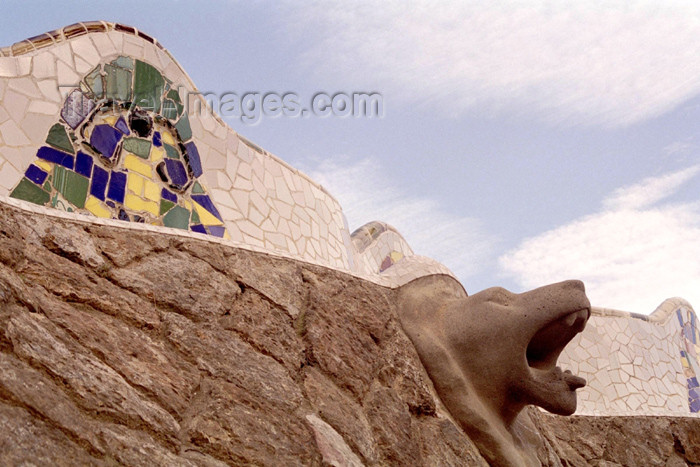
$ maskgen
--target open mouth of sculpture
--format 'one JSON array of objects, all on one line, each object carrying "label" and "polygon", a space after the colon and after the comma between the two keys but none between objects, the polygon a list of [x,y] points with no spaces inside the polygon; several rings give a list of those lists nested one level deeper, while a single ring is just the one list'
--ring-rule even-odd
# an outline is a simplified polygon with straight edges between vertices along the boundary
[{"label": "open mouth of sculpture", "polygon": [[556,365],[557,359],[567,344],[572,340],[575,335],[583,330],[590,315],[590,308],[582,308],[564,315],[550,322],[537,331],[530,341],[526,351],[527,364],[530,368],[549,373],[565,381],[572,391],[585,385],[584,379],[574,375],[568,370],[563,372]]}]

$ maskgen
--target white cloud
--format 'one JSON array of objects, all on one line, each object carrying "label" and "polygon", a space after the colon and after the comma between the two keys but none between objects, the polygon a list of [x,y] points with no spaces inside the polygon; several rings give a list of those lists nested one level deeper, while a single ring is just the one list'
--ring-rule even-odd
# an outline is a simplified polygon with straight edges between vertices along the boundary
[{"label": "white cloud", "polygon": [[648,314],[666,298],[679,295],[700,308],[700,203],[674,204],[657,204],[699,174],[700,165],[656,178],[649,178],[638,184],[615,191],[604,203],[606,209],[524,241],[518,247],[498,258],[503,271],[526,289],[571,278],[580,278],[586,283],[588,295],[594,305]]},{"label": "white cloud", "polygon": [[493,241],[483,230],[478,221],[472,218],[459,216],[446,212],[433,200],[408,195],[393,185],[386,169],[376,160],[368,158],[341,165],[330,161],[324,161],[312,168],[302,167],[311,178],[325,187],[340,203],[347,218],[351,231],[371,221],[379,220],[394,226],[405,238],[415,253],[433,258],[445,264],[463,281],[477,273],[482,266],[492,261]]},{"label": "white cloud", "polygon": [[602,124],[608,126],[624,126],[662,114],[700,92],[700,3],[687,1],[663,2],[639,1],[613,2],[535,1],[523,2],[502,0],[491,2],[414,2],[409,6],[399,1],[366,1],[291,3],[284,10],[286,26],[308,41],[307,65],[309,70],[328,78],[350,79],[353,84],[375,84],[410,103],[430,103],[431,108],[455,114],[468,111],[500,115],[536,115],[545,120],[568,124]]},{"label": "white cloud", "polygon": [[608,198],[604,202],[604,206],[608,209],[616,210],[633,209],[640,209],[652,205],[674,193],[680,185],[685,183],[697,175],[700,170],[700,166],[694,166],[683,170],[659,177],[650,177],[637,184],[630,186],[618,189]]}]

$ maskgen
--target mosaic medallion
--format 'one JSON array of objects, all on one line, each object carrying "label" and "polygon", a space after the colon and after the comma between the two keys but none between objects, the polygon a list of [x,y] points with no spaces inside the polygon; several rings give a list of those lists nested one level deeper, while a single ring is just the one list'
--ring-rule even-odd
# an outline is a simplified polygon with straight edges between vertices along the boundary
[{"label": "mosaic medallion", "polygon": [[157,69],[147,63],[123,55],[111,62],[102,64],[86,75],[78,88],[69,93],[64,102],[60,120],[49,129],[45,145],[37,151],[36,158],[9,196],[45,206],[102,217],[183,229],[224,238],[229,238],[223,222],[201,178],[203,172],[199,154],[192,137],[188,116],[178,93]]}]

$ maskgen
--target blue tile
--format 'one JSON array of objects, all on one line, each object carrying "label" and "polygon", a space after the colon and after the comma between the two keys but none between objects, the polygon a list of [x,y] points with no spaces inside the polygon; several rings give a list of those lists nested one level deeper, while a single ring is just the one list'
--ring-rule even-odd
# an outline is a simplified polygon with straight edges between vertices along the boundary
[{"label": "blue tile", "polygon": [[188,180],[188,175],[185,168],[181,162],[177,160],[166,158],[165,161],[167,172],[169,178],[173,183],[175,185],[179,187],[183,187],[187,184]]},{"label": "blue tile", "polygon": [[226,230],[225,227],[221,226],[209,226],[208,228],[211,234],[212,235],[221,238],[223,238],[224,234]]},{"label": "blue tile", "polygon": [[200,158],[198,151],[194,142],[190,142],[184,145],[187,151],[186,157],[189,164],[193,172],[194,177],[199,177],[202,173],[202,168]]},{"label": "blue tile", "polygon": [[44,183],[48,175],[45,171],[36,166],[32,164],[26,169],[25,175],[28,179],[40,186]]},{"label": "blue tile", "polygon": [[61,165],[72,170],[74,166],[74,157],[70,155],[58,150],[47,146],[44,146],[39,149],[36,156],[47,161]]},{"label": "blue tile", "polygon": [[120,117],[118,121],[116,122],[115,127],[125,135],[129,135],[130,131],[128,126],[124,118]]},{"label": "blue tile", "polygon": [[76,172],[89,178],[91,175],[93,163],[93,160],[91,156],[81,151],[79,151],[76,156],[75,169]]},{"label": "blue tile", "polygon": [[221,216],[211,200],[208,195],[196,195],[194,194],[190,197],[198,203],[208,211],[220,220],[222,220]]},{"label": "blue tile", "polygon": [[206,230],[203,225],[199,224],[190,226],[191,231],[200,233],[207,234]]},{"label": "blue tile", "polygon": [[700,412],[700,400],[697,400],[690,402],[690,412],[695,413]]},{"label": "blue tile", "polygon": [[692,378],[688,378],[688,386],[694,388],[700,387],[700,383],[698,382],[697,377],[690,377]]},{"label": "blue tile", "polygon": [[93,147],[104,157],[111,160],[114,154],[116,148],[123,135],[122,132],[111,126],[106,124],[102,124],[94,127],[94,128],[90,137],[90,145]]},{"label": "blue tile", "polygon": [[105,200],[105,192],[107,185],[109,177],[109,173],[100,167],[96,165],[94,167],[91,186],[90,189],[90,194],[103,201]]},{"label": "blue tile", "polygon": [[161,197],[166,200],[170,201],[174,203],[177,203],[177,195],[171,192],[164,188],[163,188],[161,192]]},{"label": "blue tile", "polygon": [[112,171],[111,175],[107,195],[107,197],[119,203],[123,203],[125,194],[125,190],[127,177],[125,173]]},{"label": "blue tile", "polygon": [[162,146],[161,135],[158,131],[155,131],[153,137],[152,141],[154,146],[156,147],[160,147]]}]

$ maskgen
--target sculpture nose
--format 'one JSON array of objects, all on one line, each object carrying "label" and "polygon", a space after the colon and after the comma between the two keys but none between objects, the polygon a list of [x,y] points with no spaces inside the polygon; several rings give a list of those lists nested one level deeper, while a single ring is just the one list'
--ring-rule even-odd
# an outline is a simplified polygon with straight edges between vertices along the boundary
[{"label": "sculpture nose", "polygon": [[585,292],[585,287],[584,283],[580,280],[567,280],[562,283],[563,288],[568,289],[579,290],[577,291]]}]

